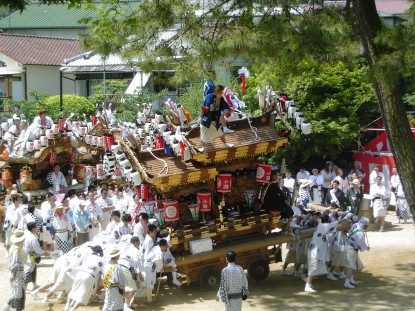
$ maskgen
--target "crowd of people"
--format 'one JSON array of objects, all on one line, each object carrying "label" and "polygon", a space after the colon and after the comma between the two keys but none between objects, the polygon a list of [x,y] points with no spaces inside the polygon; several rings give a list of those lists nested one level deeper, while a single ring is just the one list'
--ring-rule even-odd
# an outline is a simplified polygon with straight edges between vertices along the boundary
[{"label": "crowd of people", "polygon": [[[60,297],[67,300],[64,310],[75,310],[80,306],[99,299],[104,301],[103,311],[130,310],[138,304],[151,303],[156,282],[157,273],[171,273],[171,284],[181,286],[176,268],[175,259],[169,249],[170,237],[168,232],[160,231],[156,222],[150,221],[148,215],[138,202],[138,196],[126,185],[114,189],[98,188],[90,186],[86,194],[71,190],[65,194],[48,193],[46,199],[38,209],[32,206],[27,197],[13,192],[6,202],[6,211],[4,227],[5,237],[5,245],[8,250],[12,296],[2,310],[17,309],[24,310],[26,292],[38,300],[40,293],[47,292],[42,302],[46,304],[50,303],[49,299],[60,291]],[[51,257],[55,260],[48,283],[41,285],[37,282],[37,265],[43,257]],[[99,295],[103,288],[104,296]]]}]

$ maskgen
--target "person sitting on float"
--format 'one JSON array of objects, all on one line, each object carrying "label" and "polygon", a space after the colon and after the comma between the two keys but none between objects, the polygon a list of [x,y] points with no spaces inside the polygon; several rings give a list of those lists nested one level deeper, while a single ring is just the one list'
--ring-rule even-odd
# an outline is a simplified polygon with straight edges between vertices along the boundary
[{"label": "person sitting on float", "polygon": [[198,148],[200,152],[204,152],[205,147],[207,143],[212,141],[219,137],[226,147],[227,148],[231,148],[235,145],[231,144],[227,144],[224,134],[234,133],[234,131],[228,128],[225,121],[225,116],[229,116],[231,112],[230,108],[222,96],[225,88],[221,85],[216,85],[214,93],[209,94],[205,97],[204,102],[201,108],[201,113],[200,136],[202,144],[202,148]]},{"label": "person sitting on float", "polygon": [[12,148],[15,146],[15,145],[21,133],[21,122],[20,117],[13,117],[13,124],[4,135],[3,139],[7,142],[11,149]]},{"label": "person sitting on float", "polygon": [[35,117],[33,121],[33,125],[34,123],[35,127],[39,127],[43,129],[49,129],[51,128],[53,124],[53,120],[48,116],[47,117],[47,113],[46,109],[42,108],[40,110],[39,108],[38,116]]},{"label": "person sitting on float", "polygon": [[48,187],[53,188],[53,192],[56,194],[57,193],[65,193],[67,190],[68,186],[65,177],[61,171],[60,170],[60,165],[56,163],[53,167],[53,171],[47,174],[46,180]]}]

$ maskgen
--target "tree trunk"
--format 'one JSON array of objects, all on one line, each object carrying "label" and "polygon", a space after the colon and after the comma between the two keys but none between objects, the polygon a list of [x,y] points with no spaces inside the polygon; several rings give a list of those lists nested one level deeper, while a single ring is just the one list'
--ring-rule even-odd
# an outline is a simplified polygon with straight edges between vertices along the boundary
[{"label": "tree trunk", "polygon": [[379,103],[380,109],[392,152],[394,156],[397,170],[399,174],[408,203],[415,222],[415,146],[406,112],[405,106],[402,99],[401,85],[401,77],[393,72],[379,69],[378,65],[381,58],[389,53],[388,49],[374,43],[374,39],[382,32],[383,26],[381,22],[376,9],[375,0],[352,0],[353,8],[353,19],[356,24],[363,47],[372,72],[372,80]]}]

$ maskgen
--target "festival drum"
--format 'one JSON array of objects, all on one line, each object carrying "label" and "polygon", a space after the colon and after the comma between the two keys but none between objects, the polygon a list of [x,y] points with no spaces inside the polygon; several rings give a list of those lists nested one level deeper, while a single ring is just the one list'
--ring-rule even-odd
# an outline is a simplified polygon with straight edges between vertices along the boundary
[{"label": "festival drum", "polygon": [[39,139],[35,139],[33,143],[34,149],[35,150],[40,150],[41,148],[41,144]]},{"label": "festival drum", "polygon": [[166,222],[172,222],[177,221],[180,219],[179,210],[179,206],[178,201],[163,201],[164,218]]},{"label": "festival drum", "polygon": [[13,174],[11,168],[12,167],[7,166],[2,169],[1,177],[3,185],[7,188],[11,188],[13,184]]},{"label": "festival drum", "polygon": [[211,193],[209,192],[200,192],[198,193],[197,194],[197,203],[199,207],[199,211],[202,212],[210,212],[212,208],[211,207]]},{"label": "festival drum", "polygon": [[48,146],[48,138],[45,136],[41,136],[39,140],[40,140],[40,143],[42,147],[44,147]]},{"label": "festival drum", "polygon": [[96,167],[96,176],[97,180],[102,180],[106,178],[106,176],[104,170],[103,164],[97,164]]},{"label": "festival drum", "polygon": [[272,165],[260,163],[258,163],[256,175],[256,181],[260,183],[268,183],[270,182],[272,167]]},{"label": "festival drum", "polygon": [[28,141],[27,143],[26,141],[25,147],[27,152],[33,152],[34,150],[34,143],[32,141]]},{"label": "festival drum", "polygon": [[86,175],[86,166],[83,164],[76,164],[74,167],[74,178],[78,183],[82,183],[85,181]]},{"label": "festival drum", "polygon": [[218,174],[217,177],[217,192],[222,193],[227,193],[231,192],[232,186],[232,174]]}]

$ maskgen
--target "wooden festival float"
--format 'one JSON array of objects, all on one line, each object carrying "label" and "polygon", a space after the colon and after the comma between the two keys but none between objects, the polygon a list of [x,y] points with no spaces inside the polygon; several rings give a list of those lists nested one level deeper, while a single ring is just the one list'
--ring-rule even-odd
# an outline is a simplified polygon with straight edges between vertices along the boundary
[{"label": "wooden festival float", "polygon": [[[104,166],[119,166],[136,189],[142,201],[139,211],[145,211],[155,220],[162,229],[169,229],[171,241],[171,249],[175,257],[183,281],[187,284],[198,281],[202,286],[215,287],[220,277],[219,271],[225,264],[224,254],[229,247],[238,251],[238,263],[248,270],[250,277],[255,280],[263,280],[268,276],[270,263],[276,250],[268,247],[295,239],[290,235],[270,235],[270,231],[280,227],[279,215],[274,217],[262,210],[255,204],[266,183],[270,181],[271,165],[258,163],[258,156],[273,153],[288,143],[287,139],[279,136],[274,127],[275,113],[249,119],[245,118],[227,123],[236,132],[226,136],[227,142],[235,145],[233,148],[225,148],[219,138],[208,145],[202,153],[196,149],[201,146],[199,127],[182,130],[171,122],[154,124],[147,122],[137,139],[132,143],[123,130],[112,130],[114,144],[104,160]],[[303,234],[311,236],[311,231]]]},{"label": "wooden festival float", "polygon": [[[71,127],[63,125],[62,121],[52,125],[51,129],[43,130],[39,130],[34,139],[23,143],[17,156],[9,156],[7,152],[4,152],[6,146],[1,146],[0,155],[1,187],[0,195],[3,202],[6,194],[11,191],[13,185],[16,185],[16,191],[27,194],[34,206],[39,206],[41,202],[45,199],[47,192],[45,184],[46,176],[53,168],[53,164],[59,164],[64,175],[65,175],[69,189],[83,190],[88,177],[88,168],[93,168],[97,165],[105,152],[104,140],[103,136],[104,132],[104,127],[102,122],[95,125],[74,121]],[[5,208],[0,205],[0,213],[3,214]],[[93,175],[95,169],[89,169]]]}]

